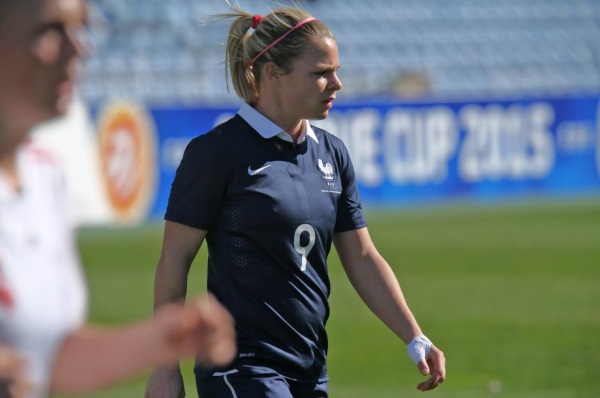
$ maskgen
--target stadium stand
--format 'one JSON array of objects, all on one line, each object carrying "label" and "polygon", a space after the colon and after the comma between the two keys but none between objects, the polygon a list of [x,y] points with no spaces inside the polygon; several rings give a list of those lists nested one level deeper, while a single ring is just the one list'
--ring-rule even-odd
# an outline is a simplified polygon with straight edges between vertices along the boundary
[{"label": "stadium stand", "polygon": [[[307,10],[330,26],[337,38],[342,66],[339,73],[344,85],[343,98],[404,95],[398,87],[406,87],[406,79],[417,75],[421,88],[416,94],[439,98],[464,98],[505,96],[557,95],[566,93],[597,92],[600,88],[600,0],[499,0],[495,1],[463,0],[320,0],[306,1],[296,0],[296,4]],[[127,97],[155,106],[229,103],[238,99],[226,89],[223,64],[227,22],[218,22],[203,26],[198,21],[227,10],[224,0],[91,0],[90,37],[93,51],[85,66],[87,76],[82,88],[83,97],[90,103],[100,103],[110,98]],[[280,1],[276,4],[261,2],[261,9],[256,9],[257,2],[252,2],[252,11],[265,12],[271,7],[291,2]],[[249,5],[241,1],[241,5],[248,9]]]}]

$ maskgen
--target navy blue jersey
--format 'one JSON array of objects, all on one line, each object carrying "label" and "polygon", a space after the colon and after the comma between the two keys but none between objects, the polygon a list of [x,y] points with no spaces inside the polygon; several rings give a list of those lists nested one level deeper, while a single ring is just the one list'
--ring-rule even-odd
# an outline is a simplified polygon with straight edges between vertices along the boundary
[{"label": "navy blue jersey", "polygon": [[367,226],[361,208],[352,165],[347,150],[341,140],[321,129],[308,127],[311,135],[297,145],[278,136],[265,138],[238,114],[209,132],[193,139],[187,147],[173,183],[165,219],[207,231],[208,261],[208,288],[231,312],[235,319],[238,341],[238,357],[232,366],[241,365],[269,366],[287,377],[308,381],[327,380],[326,365],[327,339],[325,325],[329,315],[328,297],[330,292],[327,262],[334,232],[347,231]]}]

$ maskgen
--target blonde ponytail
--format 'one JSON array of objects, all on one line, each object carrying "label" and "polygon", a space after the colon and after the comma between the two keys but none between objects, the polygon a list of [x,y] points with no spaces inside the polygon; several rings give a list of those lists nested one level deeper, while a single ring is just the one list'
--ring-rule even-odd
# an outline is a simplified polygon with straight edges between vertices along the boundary
[{"label": "blonde ponytail", "polygon": [[308,13],[298,8],[290,7],[285,7],[274,10],[266,16],[262,17],[250,14],[228,3],[234,12],[217,16],[217,19],[235,18],[230,26],[227,37],[225,71],[229,88],[229,77],[239,97],[249,104],[255,104],[258,100],[262,66],[268,62],[273,62],[286,73],[290,71],[295,60],[300,57],[304,50],[319,39],[333,39],[333,34],[323,23],[315,19],[311,19]]}]

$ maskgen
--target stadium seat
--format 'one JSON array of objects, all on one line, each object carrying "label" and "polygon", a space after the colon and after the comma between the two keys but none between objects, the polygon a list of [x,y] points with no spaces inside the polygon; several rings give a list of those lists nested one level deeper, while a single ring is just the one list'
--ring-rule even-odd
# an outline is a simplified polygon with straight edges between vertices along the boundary
[{"label": "stadium seat", "polygon": [[[429,95],[455,97],[486,94],[529,95],[549,91],[566,93],[600,89],[600,0],[582,0],[574,3],[567,0],[499,0],[492,2],[473,0],[381,0],[374,2],[359,0],[317,0],[298,3],[326,23],[336,35],[342,65],[340,75],[344,81],[344,97],[391,93],[391,82],[402,73],[423,73],[430,77]],[[228,10],[223,0],[124,1],[120,0],[91,0],[91,39],[93,51],[86,64],[87,73],[94,81],[86,80],[82,92],[88,101],[101,102],[108,96],[125,91],[118,85],[125,83],[127,96],[144,101],[154,97],[169,103],[235,100],[235,96],[226,92],[223,76],[224,47],[229,21],[221,21],[202,26],[201,21]],[[148,87],[127,81],[153,79],[161,81]],[[256,12],[268,13],[268,5],[257,5]],[[125,77],[127,73],[135,74],[135,79]],[[280,5],[294,2],[280,0]],[[188,84],[181,83],[190,77]]]}]

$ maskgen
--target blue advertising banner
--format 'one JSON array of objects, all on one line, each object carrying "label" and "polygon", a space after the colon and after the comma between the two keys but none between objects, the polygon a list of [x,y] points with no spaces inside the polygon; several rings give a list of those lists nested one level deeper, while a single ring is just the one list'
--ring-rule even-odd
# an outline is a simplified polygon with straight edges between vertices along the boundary
[{"label": "blue advertising banner", "polygon": [[338,135],[348,144],[354,161],[363,199],[366,203],[435,201],[453,198],[470,198],[479,199],[529,195],[545,195],[593,190],[600,190],[599,104],[598,97],[551,100],[529,100],[431,104],[377,104],[365,106],[355,105],[340,107],[320,124]]},{"label": "blue advertising banner", "polygon": [[[600,98],[590,97],[441,103],[359,102],[336,105],[327,119],[313,123],[342,138],[349,149],[355,168],[362,199],[366,206],[383,205],[399,205],[459,199],[479,200],[572,194],[600,193]],[[235,114],[237,108],[196,108],[160,109],[149,109],[157,135],[157,174],[156,193],[148,215],[152,218],[162,217],[167,204],[170,187],[183,152],[190,139],[205,132]]]}]

